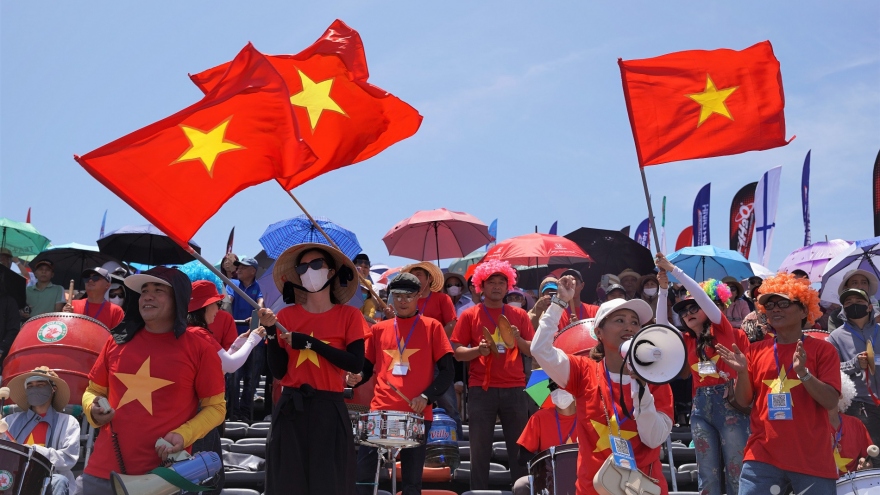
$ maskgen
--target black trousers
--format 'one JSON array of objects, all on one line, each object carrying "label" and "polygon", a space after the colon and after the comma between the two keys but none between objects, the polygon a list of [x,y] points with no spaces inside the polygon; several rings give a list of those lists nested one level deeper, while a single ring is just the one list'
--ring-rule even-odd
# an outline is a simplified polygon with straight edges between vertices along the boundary
[{"label": "black trousers", "polygon": [[308,494],[313,495],[354,495],[356,460],[351,423],[341,393],[317,390],[307,384],[297,389],[284,387],[281,398],[273,409],[272,427],[267,442],[266,495]]},{"label": "black trousers", "polygon": [[[400,489],[403,495],[420,495],[422,487],[422,478],[426,455],[426,443],[419,446],[400,450],[401,470],[401,484]],[[372,495],[373,487],[378,459],[378,449],[369,447],[361,446],[358,448],[357,467],[357,479],[358,483],[357,490],[358,495]],[[430,430],[432,421],[424,421],[427,440],[427,434]]]}]

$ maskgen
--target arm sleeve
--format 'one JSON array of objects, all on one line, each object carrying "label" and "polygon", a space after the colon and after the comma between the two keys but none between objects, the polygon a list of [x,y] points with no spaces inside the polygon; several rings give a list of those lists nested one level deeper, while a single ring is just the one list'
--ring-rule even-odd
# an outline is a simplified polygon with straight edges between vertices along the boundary
[{"label": "arm sleeve", "polygon": [[289,355],[287,351],[281,347],[277,338],[277,328],[275,324],[266,328],[268,338],[267,351],[267,361],[270,372],[275,379],[281,379],[286,375],[288,366]]},{"label": "arm sleeve", "polygon": [[250,353],[256,344],[260,340],[260,336],[252,333],[240,348],[234,351],[230,352],[222,350],[218,351],[221,361],[222,369],[224,373],[231,373],[237,371],[246,361]]},{"label": "arm sleeve", "polygon": [[66,420],[64,435],[60,438],[61,444],[53,448],[49,448],[42,446],[34,446],[35,450],[46,457],[57,470],[62,469],[72,469],[78,460],[80,451],[80,426],[72,416],[64,414],[63,416]]},{"label": "arm sleeve", "polygon": [[454,377],[454,361],[451,353],[447,353],[436,362],[439,372],[429,387],[424,392],[430,401],[435,401],[439,399],[453,383]]},{"label": "arm sleeve", "polygon": [[561,350],[552,345],[552,338],[557,329],[559,320],[564,310],[559,304],[551,304],[541,317],[539,321],[539,325],[531,344],[531,351],[533,356],[551,379],[564,389],[567,384],[570,374],[570,363],[567,355]]},{"label": "arm sleeve", "polygon": [[686,274],[678,267],[676,267],[673,274],[684,286],[692,296],[699,306],[705,313],[712,323],[717,324],[721,322],[721,312],[709,296],[705,292],[700,285]]},{"label": "arm sleeve", "polygon": [[370,359],[366,358],[364,360],[364,364],[362,372],[363,376],[361,381],[352,388],[356,388],[361,386],[368,382],[371,377],[373,376],[374,372],[374,365]]},{"label": "arm sleeve", "polygon": [[89,424],[96,429],[101,426],[93,422],[91,411],[94,400],[99,396],[107,397],[109,388],[101,386],[90,380],[87,389],[84,391],[82,401],[83,411]]},{"label": "arm sleeve", "polygon": [[[672,420],[668,415],[656,410],[654,397],[649,386],[644,389],[644,394],[640,400],[638,397],[639,391],[642,387],[637,380],[631,380],[631,392],[634,409],[633,414],[637,424],[638,433],[642,443],[651,448],[655,448],[661,445],[670,434],[672,426]],[[663,386],[668,388],[668,384]]]},{"label": "arm sleeve", "polygon": [[668,289],[660,288],[658,290],[658,298],[656,314],[656,323],[664,325],[671,325],[668,319],[667,305],[666,302],[668,299]]},{"label": "arm sleeve", "polygon": [[193,444],[196,440],[202,438],[214,428],[223,422],[226,412],[226,404],[223,392],[214,396],[206,398],[200,400],[200,410],[193,418],[171,432],[180,434],[184,440],[184,446],[188,447]]},{"label": "arm sleeve", "polygon": [[364,352],[364,339],[356,340],[347,345],[345,350],[338,349],[315,338],[311,337],[306,337],[311,343],[314,351],[322,356],[335,366],[346,371],[354,373],[360,372],[363,368]]}]

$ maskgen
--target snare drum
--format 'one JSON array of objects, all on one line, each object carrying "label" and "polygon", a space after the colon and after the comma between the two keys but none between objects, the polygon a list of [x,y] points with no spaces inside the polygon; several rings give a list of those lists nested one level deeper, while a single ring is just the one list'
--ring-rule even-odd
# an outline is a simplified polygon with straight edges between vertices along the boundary
[{"label": "snare drum", "polygon": [[44,495],[47,491],[52,477],[52,465],[48,459],[31,448],[10,441],[0,440],[0,493],[12,495]]},{"label": "snare drum", "polygon": [[424,421],[423,416],[412,413],[397,411],[373,411],[360,415],[359,430],[361,443],[375,446],[393,448],[405,448],[416,447],[424,443],[425,435]]},{"label": "snare drum", "polygon": [[875,495],[880,494],[880,469],[868,469],[860,471],[846,474],[837,481],[836,490],[837,495]]},{"label": "snare drum", "polygon": [[529,473],[532,485],[532,493],[537,494],[575,495],[576,491],[578,444],[568,444],[549,448],[535,455],[529,463]]}]

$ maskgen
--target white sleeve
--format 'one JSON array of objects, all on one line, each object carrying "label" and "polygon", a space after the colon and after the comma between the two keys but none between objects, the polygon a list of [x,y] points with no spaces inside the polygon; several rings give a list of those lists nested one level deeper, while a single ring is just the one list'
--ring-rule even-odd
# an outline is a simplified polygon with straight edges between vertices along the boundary
[{"label": "white sleeve", "polygon": [[[668,288],[658,288],[658,298],[656,315],[656,324],[671,325],[668,319],[668,304],[665,303],[668,299]],[[662,307],[663,311],[660,310],[661,306],[663,302]]]},{"label": "white sleeve", "polygon": [[687,290],[707,316],[711,322],[717,324],[721,323],[722,313],[711,298],[707,295],[700,285],[686,274],[678,267],[675,267],[673,274],[682,284]]},{"label": "white sleeve", "polygon": [[56,471],[63,469],[70,470],[75,466],[78,460],[80,452],[80,426],[72,416],[67,415],[58,415],[62,418],[67,416],[66,421],[64,434],[60,439],[62,444],[55,448],[49,448],[42,446],[32,446],[36,451],[46,457],[55,467]]},{"label": "white sleeve", "polygon": [[637,380],[631,380],[631,392],[634,410],[633,415],[637,425],[637,430],[642,443],[651,448],[655,448],[661,445],[670,434],[672,426],[672,420],[665,414],[656,411],[654,402],[654,398],[649,388],[645,388],[644,394],[640,401],[638,397],[639,390],[642,388]]},{"label": "white sleeve", "polygon": [[548,376],[562,388],[566,387],[570,374],[570,361],[565,353],[552,345],[553,337],[557,330],[559,321],[563,313],[564,309],[557,304],[551,303],[549,307],[540,318],[538,328],[531,343],[531,350],[532,356],[541,366]]},{"label": "white sleeve", "polygon": [[222,350],[217,351],[221,361],[222,369],[224,373],[231,373],[236,371],[244,364],[253,348],[260,339],[258,334],[252,333],[237,350],[231,350],[235,348],[235,342],[229,352]]}]

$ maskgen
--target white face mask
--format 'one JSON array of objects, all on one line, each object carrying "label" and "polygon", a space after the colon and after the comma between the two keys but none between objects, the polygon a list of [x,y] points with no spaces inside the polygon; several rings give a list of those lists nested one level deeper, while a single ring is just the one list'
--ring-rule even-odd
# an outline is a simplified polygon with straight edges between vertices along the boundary
[{"label": "white face mask", "polygon": [[447,292],[449,296],[455,297],[460,295],[462,291],[462,288],[458,286],[451,286],[447,288]]},{"label": "white face mask", "polygon": [[643,291],[644,294],[649,297],[653,297],[658,293],[658,289],[656,288],[645,288]]},{"label": "white face mask", "polygon": [[112,297],[108,300],[114,304],[121,307],[123,303],[124,299],[121,297],[116,296],[118,297]]},{"label": "white face mask", "polygon": [[561,409],[565,409],[574,401],[574,397],[568,392],[564,390],[560,389],[556,389],[551,392],[551,400],[553,404]]},{"label": "white face mask", "polygon": [[316,292],[320,291],[328,279],[329,269],[323,268],[316,270],[309,268],[301,277],[302,284],[309,292]]},{"label": "white face mask", "polygon": [[522,303],[518,301],[514,302],[513,301],[507,303],[508,305],[519,308],[522,308]]}]

